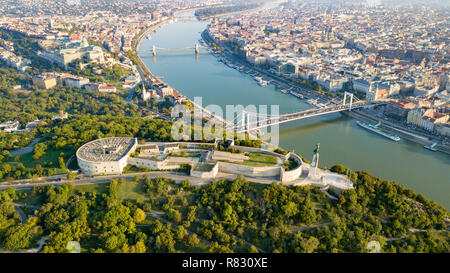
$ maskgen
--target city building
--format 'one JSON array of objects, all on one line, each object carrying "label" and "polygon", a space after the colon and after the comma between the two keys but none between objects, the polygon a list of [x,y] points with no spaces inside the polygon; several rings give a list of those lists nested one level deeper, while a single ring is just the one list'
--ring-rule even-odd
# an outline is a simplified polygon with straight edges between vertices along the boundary
[{"label": "city building", "polygon": [[409,110],[414,109],[416,105],[413,103],[409,101],[405,100],[400,100],[396,101],[392,100],[386,104],[385,114],[389,116],[393,116],[399,118],[406,118],[409,111]]},{"label": "city building", "polygon": [[5,132],[11,133],[12,132],[19,130],[20,125],[19,121],[5,121],[7,122],[0,123],[0,129],[1,129]]},{"label": "city building", "polygon": [[80,89],[84,86],[89,83],[89,79],[87,78],[78,77],[74,76],[70,76],[63,79],[65,86],[72,88],[76,88]]},{"label": "city building", "polygon": [[55,77],[47,76],[36,76],[32,78],[33,84],[37,86],[38,88],[43,89],[50,89],[56,86],[57,84],[57,80]]},{"label": "city building", "polygon": [[67,113],[62,110],[61,109],[59,113],[54,115],[52,118],[52,120],[63,120],[68,118],[68,113]]}]

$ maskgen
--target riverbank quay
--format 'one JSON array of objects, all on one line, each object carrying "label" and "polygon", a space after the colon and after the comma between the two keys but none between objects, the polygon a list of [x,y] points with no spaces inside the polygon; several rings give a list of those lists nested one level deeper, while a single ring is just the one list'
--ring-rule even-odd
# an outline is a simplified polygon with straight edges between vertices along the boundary
[{"label": "riverbank quay", "polygon": [[[298,152],[308,159],[312,158],[311,147],[316,143],[321,142],[321,166],[328,167],[341,164],[353,170],[364,170],[382,179],[398,182],[423,194],[431,197],[438,202],[450,206],[447,196],[450,191],[446,175],[448,168],[448,155],[429,151],[420,145],[405,139],[397,142],[377,136],[358,126],[352,118],[337,114],[324,115],[326,116],[287,123],[280,126],[279,146],[285,150]],[[312,104],[304,100],[293,97],[272,85],[260,86],[250,71],[241,72],[230,62],[224,63],[221,57],[206,51],[196,59],[191,49],[185,54],[160,53],[156,61],[151,55],[152,44],[168,49],[194,45],[201,39],[200,35],[206,28],[208,22],[199,22],[189,19],[192,13],[179,15],[187,20],[180,19],[159,29],[152,34],[151,40],[144,39],[140,50],[150,52],[149,54],[139,53],[142,59],[153,73],[176,88],[189,98],[202,97],[203,105],[217,104],[222,107],[226,105],[280,105],[281,114],[310,109]],[[369,112],[379,112],[377,109]]]},{"label": "riverbank quay", "polygon": [[168,18],[153,25],[145,30],[135,39],[135,43],[133,47],[133,56],[137,62],[137,66],[144,82],[147,82],[152,84],[157,83],[163,83],[167,86],[173,89],[175,97],[181,97],[185,100],[189,102],[194,108],[194,113],[200,113],[203,117],[211,119],[215,119],[220,122],[228,126],[232,124],[221,117],[214,114],[207,110],[179,92],[168,84],[157,77],[150,71],[141,58],[138,53],[143,38],[147,36],[151,32],[164,25],[176,19],[176,14],[190,11],[195,9],[187,9],[174,12],[173,16],[169,17]]},{"label": "riverbank quay", "polygon": [[214,53],[223,56],[232,61],[234,64],[245,67],[247,69],[260,74],[268,78],[282,88],[291,88],[295,91],[301,94],[305,99],[313,98],[320,98],[323,102],[331,99],[324,95],[320,94],[315,90],[305,88],[300,86],[292,81],[273,74],[268,71],[261,69],[250,64],[247,61],[239,59],[231,52],[231,50],[222,44],[216,42],[209,34],[207,30],[204,30],[201,34],[202,39],[209,45],[213,43],[217,45],[221,49],[220,53]]},{"label": "riverbank quay", "polygon": [[[440,143],[435,140],[430,140],[428,136],[424,136],[410,130],[410,129],[400,125],[391,123],[392,122],[382,120],[381,124],[379,127],[385,131],[399,135],[400,137],[419,144],[424,145],[430,145],[434,143],[438,143],[435,148],[439,151],[450,155],[450,146]],[[380,120],[369,115],[360,110],[354,110],[342,112],[342,114],[364,122],[374,123],[378,123]]]},{"label": "riverbank quay", "polygon": [[[308,90],[304,88],[296,86],[296,84],[291,82],[287,79],[283,79],[278,76],[262,70],[256,67],[251,65],[245,61],[237,59],[230,50],[223,45],[220,45],[215,42],[209,34],[207,30],[202,32],[202,38],[209,43],[213,43],[219,46],[223,55],[236,64],[244,66],[248,69],[258,72],[270,78],[278,83],[288,85],[286,86],[296,88],[305,98],[309,98],[313,96],[319,96],[321,99],[331,101],[329,97],[317,94],[315,90]],[[398,135],[403,138],[422,145],[430,145],[434,143],[437,143],[435,148],[439,151],[450,155],[450,147],[438,139],[434,136],[426,135],[411,130],[411,129],[388,121],[382,120],[382,125],[379,127],[385,130]],[[376,123],[380,120],[369,115],[360,110],[354,110],[350,112],[346,111],[341,113],[361,121]]]},{"label": "riverbank quay", "polygon": [[138,53],[138,51],[141,45],[143,39],[150,33],[154,31],[158,28],[164,25],[174,18],[170,17],[168,18],[163,20],[149,27],[142,32],[136,37],[135,38],[133,42],[133,48],[132,53],[139,71],[142,80],[145,82],[146,79],[150,79],[154,77],[150,70],[148,68],[143,62]]}]

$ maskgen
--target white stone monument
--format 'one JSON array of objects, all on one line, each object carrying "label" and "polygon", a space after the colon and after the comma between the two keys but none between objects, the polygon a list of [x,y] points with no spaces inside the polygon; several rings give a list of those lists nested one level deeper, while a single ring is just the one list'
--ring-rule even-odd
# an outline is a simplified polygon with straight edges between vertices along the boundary
[{"label": "white stone monument", "polygon": [[317,174],[317,170],[319,162],[319,155],[320,143],[317,143],[314,150],[313,151],[314,153],[312,161],[310,166],[309,173],[309,177],[312,179],[318,179]]}]

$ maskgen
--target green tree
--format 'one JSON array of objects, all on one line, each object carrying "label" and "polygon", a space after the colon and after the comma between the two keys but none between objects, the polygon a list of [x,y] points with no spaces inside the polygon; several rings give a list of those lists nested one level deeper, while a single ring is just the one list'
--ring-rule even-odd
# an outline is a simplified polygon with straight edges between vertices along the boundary
[{"label": "green tree", "polygon": [[142,209],[138,208],[137,208],[134,214],[133,218],[136,224],[137,223],[141,223],[145,220],[146,216],[145,212]]}]

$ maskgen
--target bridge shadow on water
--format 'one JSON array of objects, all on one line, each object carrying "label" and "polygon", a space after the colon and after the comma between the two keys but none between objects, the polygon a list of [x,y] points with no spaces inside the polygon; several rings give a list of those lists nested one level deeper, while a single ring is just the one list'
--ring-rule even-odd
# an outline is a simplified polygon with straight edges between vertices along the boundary
[{"label": "bridge shadow on water", "polygon": [[210,54],[208,53],[210,52],[201,52],[197,54],[194,54],[190,52],[181,52],[177,53],[171,52],[169,53],[158,53],[158,55],[156,57],[151,54],[153,53],[144,53],[140,54],[141,59],[163,59],[167,58],[180,57],[191,56],[195,58],[199,56],[206,55]]},{"label": "bridge shadow on water", "polygon": [[314,131],[319,128],[323,128],[327,127],[331,125],[336,125],[337,122],[348,121],[353,119],[347,116],[341,115],[333,118],[314,117],[309,119],[290,122],[280,125],[280,134],[286,136],[294,134],[298,134],[300,132],[305,132]]}]

